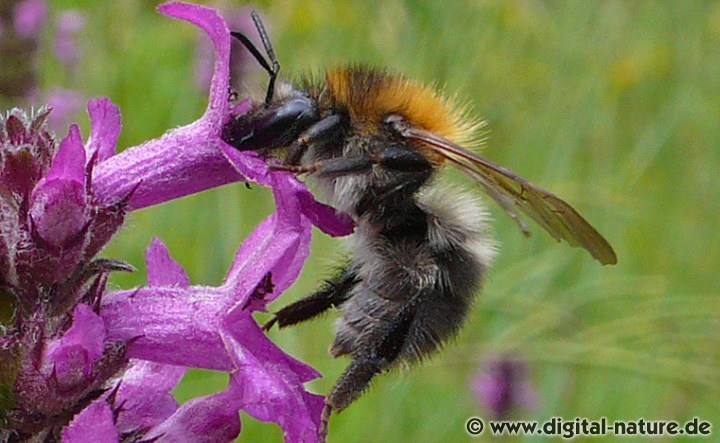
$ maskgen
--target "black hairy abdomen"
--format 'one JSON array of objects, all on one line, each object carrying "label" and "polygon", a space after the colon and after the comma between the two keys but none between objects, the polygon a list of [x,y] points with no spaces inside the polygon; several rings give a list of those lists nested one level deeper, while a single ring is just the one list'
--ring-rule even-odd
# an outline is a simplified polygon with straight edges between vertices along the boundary
[{"label": "black hairy abdomen", "polygon": [[[341,307],[343,315],[339,321],[337,335],[332,350],[334,355],[349,355],[355,359],[377,357],[366,353],[394,351],[382,356],[390,363],[418,361],[439,348],[461,328],[474,296],[480,287],[484,266],[461,239],[442,246],[432,245],[427,236],[428,213],[415,206],[416,211],[405,212],[405,219],[396,214],[389,214],[398,221],[392,226],[379,229],[373,226],[362,226],[355,239],[356,253],[353,257],[353,267],[358,269],[359,282],[353,289],[350,297]],[[382,343],[379,351],[377,343]]]}]

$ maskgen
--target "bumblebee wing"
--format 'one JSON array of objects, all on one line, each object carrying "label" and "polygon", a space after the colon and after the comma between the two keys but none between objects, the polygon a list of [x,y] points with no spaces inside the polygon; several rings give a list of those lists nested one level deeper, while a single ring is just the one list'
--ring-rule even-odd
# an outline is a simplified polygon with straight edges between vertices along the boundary
[{"label": "bumblebee wing", "polygon": [[603,265],[617,263],[617,257],[607,240],[594,228],[569,204],[555,195],[529,182],[503,167],[494,164],[472,152],[453,143],[431,132],[407,126],[397,128],[403,137],[422,142],[477,181],[483,188],[502,208],[506,210],[521,229],[525,235],[529,235],[529,230],[515,211],[517,207],[541,226],[558,241],[565,240],[571,245],[582,247]]}]

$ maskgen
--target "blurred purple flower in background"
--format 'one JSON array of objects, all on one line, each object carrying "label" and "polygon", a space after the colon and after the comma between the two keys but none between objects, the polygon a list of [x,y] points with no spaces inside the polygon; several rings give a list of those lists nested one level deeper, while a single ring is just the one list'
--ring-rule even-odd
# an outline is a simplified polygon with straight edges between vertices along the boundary
[{"label": "blurred purple flower in background", "polygon": [[44,0],[24,0],[19,2],[7,2],[11,4],[15,3],[14,8],[13,21],[15,32],[20,36],[24,38],[31,38],[35,37],[39,34],[47,19],[47,6]]},{"label": "blurred purple flower in background", "polygon": [[85,101],[84,97],[79,91],[70,89],[55,88],[45,95],[45,101],[49,107],[53,110],[48,117],[48,124],[50,128],[66,128],[72,123],[73,119],[82,108]]},{"label": "blurred purple flower in background", "polygon": [[17,106],[28,107],[37,107],[37,103],[47,103],[56,111],[49,115],[47,122],[51,130],[63,130],[75,119],[85,100],[82,94],[76,90],[56,87],[48,91],[40,88],[36,66],[40,55],[42,39],[42,32],[48,22],[55,22],[57,29],[53,37],[54,56],[64,67],[70,84],[74,84],[82,52],[78,46],[79,34],[85,23],[83,15],[77,11],[68,11],[60,12],[53,21],[49,16],[46,0],[7,0],[0,3],[0,47],[0,58],[3,62],[0,66],[0,109]]},{"label": "blurred purple flower in background", "polygon": [[[323,397],[305,392],[303,384],[320,374],[285,354],[268,340],[251,315],[263,309],[295,280],[308,253],[312,223],[334,236],[351,233],[353,224],[330,208],[317,202],[301,183],[287,174],[269,171],[263,160],[253,153],[236,151],[221,140],[222,127],[235,113],[244,112],[248,104],[233,105],[228,102],[230,38],[226,23],[214,10],[190,4],[168,3],[159,12],[194,23],[211,37],[216,57],[208,107],[201,119],[115,156],[115,146],[120,130],[120,110],[105,97],[88,102],[91,132],[84,142],[77,125],[71,125],[68,134],[58,145],[47,128],[48,107],[30,116],[15,108],[2,118],[0,133],[0,424],[0,435],[7,439],[82,441],[230,441],[241,431],[238,412],[241,408],[260,420],[277,422],[282,428],[287,442],[315,441]],[[223,284],[218,287],[194,286],[158,239],[147,249],[147,286],[109,293],[106,287],[109,272],[133,270],[120,260],[94,258],[123,223],[127,212],[242,179],[273,187],[277,210],[258,226],[240,248]],[[177,405],[170,393],[188,366],[228,371],[231,381],[225,391]]]},{"label": "blurred purple flower in background", "polygon": [[86,103],[84,95],[78,90],[60,88],[54,88],[46,92],[42,92],[37,89],[33,89],[26,94],[20,101],[24,103],[43,103],[53,111],[49,113],[46,119],[49,130],[53,132],[60,132],[64,131],[76,120],[79,113],[83,108]]},{"label": "blurred purple flower in background", "polygon": [[489,361],[472,379],[471,388],[479,404],[484,408],[496,419],[503,419],[509,417],[511,413],[520,407],[529,408],[533,406],[536,396],[536,391],[529,381],[529,369],[525,361],[509,356],[503,356]]},{"label": "blurred purple flower in background", "polygon": [[44,0],[3,0],[0,4],[0,64],[0,110],[7,107],[5,101],[16,104],[18,100],[35,91],[37,87],[37,74],[36,65],[38,54],[40,32],[46,20],[47,12]]},{"label": "blurred purple flower in background", "polygon": [[67,68],[72,69],[76,65],[80,58],[81,54],[78,42],[78,33],[85,27],[85,18],[83,14],[78,11],[72,10],[60,12],[56,19],[56,30],[53,43],[55,57]]}]

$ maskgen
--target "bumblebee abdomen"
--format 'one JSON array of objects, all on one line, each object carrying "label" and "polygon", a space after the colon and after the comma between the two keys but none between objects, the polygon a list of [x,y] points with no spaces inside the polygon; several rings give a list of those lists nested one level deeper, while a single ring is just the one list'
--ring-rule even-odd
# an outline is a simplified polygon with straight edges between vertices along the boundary
[{"label": "bumblebee abdomen", "polygon": [[[353,240],[353,267],[357,272],[359,282],[353,289],[350,297],[341,307],[343,315],[338,322],[337,336],[331,351],[335,356],[349,355],[356,359],[364,358],[374,342],[397,346],[397,362],[417,361],[439,349],[443,343],[456,334],[463,322],[494,255],[494,244],[488,237],[485,212],[477,199],[456,192],[453,199],[448,198],[449,189],[432,189],[419,195],[417,204],[423,215],[422,219],[425,229],[382,231],[373,226],[360,224]],[[402,317],[408,319],[406,332],[398,333],[396,326]]]}]

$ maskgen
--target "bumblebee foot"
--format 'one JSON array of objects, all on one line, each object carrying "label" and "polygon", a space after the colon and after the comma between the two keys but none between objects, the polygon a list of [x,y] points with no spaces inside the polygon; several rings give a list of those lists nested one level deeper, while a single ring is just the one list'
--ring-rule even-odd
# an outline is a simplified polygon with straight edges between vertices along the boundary
[{"label": "bumblebee foot", "polygon": [[262,326],[262,330],[266,332],[270,330],[275,324],[278,320],[277,316],[272,316],[274,317],[269,320]]},{"label": "bumblebee foot", "polygon": [[325,443],[327,437],[329,420],[331,416],[332,412],[332,405],[328,404],[326,400],[321,416],[321,420],[320,425],[318,431],[318,443]]},{"label": "bumblebee foot", "polygon": [[267,169],[274,171],[284,171],[296,174],[314,173],[318,168],[314,165],[307,166],[295,165],[277,164],[279,165],[269,165]]},{"label": "bumblebee foot", "polygon": [[285,307],[274,313],[273,317],[263,325],[262,330],[267,331],[277,323],[280,328],[297,324],[316,317],[331,308],[340,306],[350,296],[350,291],[358,282],[355,270],[351,268],[348,264],[335,278],[327,282],[325,286],[318,291]]}]

